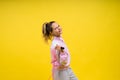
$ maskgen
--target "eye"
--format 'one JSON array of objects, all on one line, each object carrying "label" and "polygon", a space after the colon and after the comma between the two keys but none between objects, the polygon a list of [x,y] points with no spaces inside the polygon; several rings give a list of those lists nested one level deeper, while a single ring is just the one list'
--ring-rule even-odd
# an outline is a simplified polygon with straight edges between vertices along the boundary
[{"label": "eye", "polygon": [[56,28],[58,27],[54,28],[54,30],[58,29]]},{"label": "eye", "polygon": [[55,31],[57,28],[56,26]]},{"label": "eye", "polygon": [[59,24],[55,29],[54,27],[55,30],[59,28],[60,26]]}]

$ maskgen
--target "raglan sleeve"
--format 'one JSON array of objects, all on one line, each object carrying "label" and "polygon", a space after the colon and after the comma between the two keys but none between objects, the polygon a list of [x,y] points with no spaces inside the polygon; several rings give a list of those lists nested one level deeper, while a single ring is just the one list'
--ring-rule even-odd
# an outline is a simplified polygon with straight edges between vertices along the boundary
[{"label": "raglan sleeve", "polygon": [[55,49],[56,44],[57,46],[57,42],[53,42],[55,43],[52,43],[51,48],[50,52],[51,50],[51,62],[53,65],[54,66],[59,66],[59,63],[57,59],[57,51]]}]

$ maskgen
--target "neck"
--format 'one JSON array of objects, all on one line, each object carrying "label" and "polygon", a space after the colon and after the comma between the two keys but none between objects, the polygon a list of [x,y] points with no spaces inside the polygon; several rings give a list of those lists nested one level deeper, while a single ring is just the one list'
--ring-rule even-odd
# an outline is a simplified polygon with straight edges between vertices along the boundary
[{"label": "neck", "polygon": [[61,35],[57,36],[53,36],[56,37],[61,37]]}]

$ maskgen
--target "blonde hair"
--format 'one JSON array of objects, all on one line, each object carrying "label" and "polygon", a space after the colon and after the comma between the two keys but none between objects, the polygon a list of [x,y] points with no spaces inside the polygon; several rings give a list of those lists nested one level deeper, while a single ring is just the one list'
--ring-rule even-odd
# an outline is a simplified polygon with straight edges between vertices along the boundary
[{"label": "blonde hair", "polygon": [[45,42],[49,42],[47,41],[52,39],[52,35],[51,34],[53,30],[52,28],[52,24],[56,22],[54,21],[49,21],[51,22],[47,22],[43,23],[42,28],[42,32]]}]

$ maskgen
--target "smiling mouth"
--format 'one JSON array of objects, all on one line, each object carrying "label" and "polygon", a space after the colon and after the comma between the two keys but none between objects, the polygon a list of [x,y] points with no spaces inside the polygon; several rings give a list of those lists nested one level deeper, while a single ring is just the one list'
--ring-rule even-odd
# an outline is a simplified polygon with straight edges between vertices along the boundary
[{"label": "smiling mouth", "polygon": [[63,30],[58,31],[61,33],[62,31]]}]

